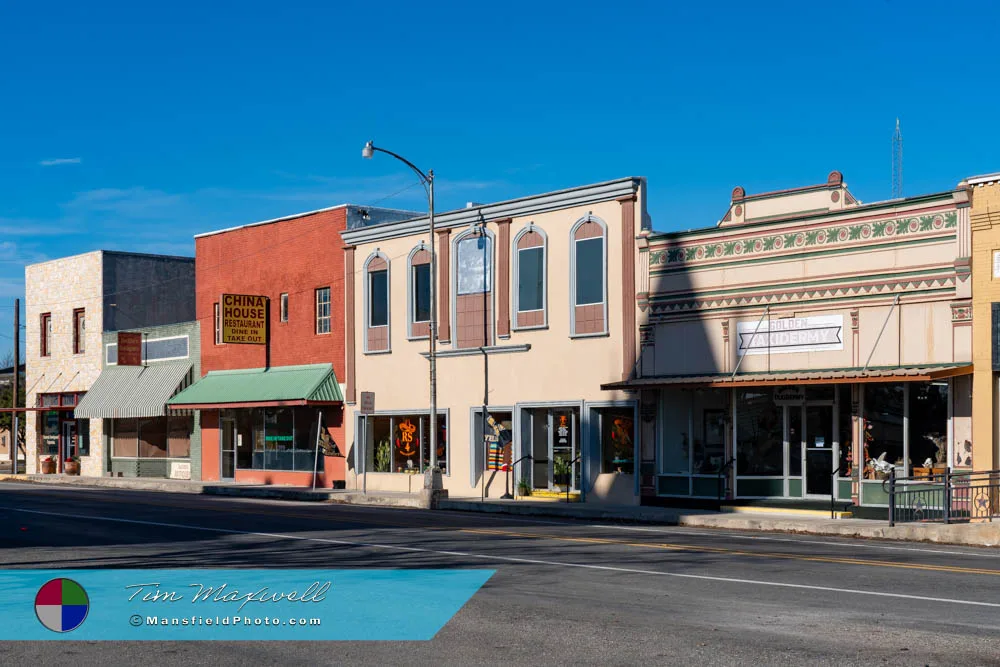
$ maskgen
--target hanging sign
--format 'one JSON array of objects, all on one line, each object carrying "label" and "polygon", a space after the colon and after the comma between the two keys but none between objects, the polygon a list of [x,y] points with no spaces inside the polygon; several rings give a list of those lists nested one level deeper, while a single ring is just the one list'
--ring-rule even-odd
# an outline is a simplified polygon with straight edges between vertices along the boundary
[{"label": "hanging sign", "polygon": [[142,333],[136,332],[123,332],[119,331],[117,335],[117,365],[122,366],[140,366],[143,364]]},{"label": "hanging sign", "polygon": [[375,392],[363,392],[360,393],[360,409],[359,413],[363,415],[369,415],[374,413],[375,407]]},{"label": "hanging sign", "polygon": [[843,315],[825,315],[810,317],[744,321],[737,323],[737,352],[739,356],[803,352],[843,350],[844,346],[842,334],[843,326]]},{"label": "hanging sign", "polygon": [[251,344],[264,345],[267,341],[267,297],[256,295],[223,294],[221,298],[220,318],[221,340],[222,344]]}]

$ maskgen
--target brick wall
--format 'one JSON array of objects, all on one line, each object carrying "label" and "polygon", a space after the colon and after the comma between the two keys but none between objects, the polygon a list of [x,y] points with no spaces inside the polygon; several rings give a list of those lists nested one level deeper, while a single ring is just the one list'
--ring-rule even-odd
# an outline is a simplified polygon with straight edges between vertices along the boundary
[{"label": "brick wall", "polygon": [[994,375],[992,368],[992,330],[991,303],[1000,301],[1000,278],[993,278],[993,252],[1000,249],[1000,181],[990,184],[973,187],[971,191],[972,265],[973,324],[973,362],[974,366],[973,391],[973,468],[981,470],[996,469],[999,464],[994,440],[996,399]]},{"label": "brick wall", "polygon": [[[266,296],[271,298],[271,366],[332,363],[339,381],[343,384],[345,375],[343,283],[344,279],[343,246],[339,233],[346,228],[346,209],[338,208],[278,222],[247,227],[196,239],[197,318],[201,325],[202,374],[216,370],[265,367],[265,347],[255,345],[215,345],[214,307],[223,292]],[[329,286],[331,293],[331,333],[316,334],[315,289]],[[289,294],[288,322],[280,322],[280,296],[283,292]]]}]

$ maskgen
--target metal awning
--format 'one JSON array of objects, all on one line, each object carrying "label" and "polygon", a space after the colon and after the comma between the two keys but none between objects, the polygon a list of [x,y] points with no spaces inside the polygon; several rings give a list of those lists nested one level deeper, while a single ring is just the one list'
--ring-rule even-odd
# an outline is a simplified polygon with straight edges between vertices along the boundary
[{"label": "metal awning", "polygon": [[169,410],[283,406],[334,405],[343,403],[343,395],[331,364],[308,365],[217,371],[210,372],[203,378],[169,400]]},{"label": "metal awning", "polygon": [[974,366],[970,363],[888,367],[852,368],[740,373],[735,375],[724,373],[682,376],[661,376],[640,378],[600,385],[603,390],[631,390],[672,386],[713,387],[824,384],[844,384],[873,382],[928,381],[972,374]]},{"label": "metal awning", "polygon": [[142,366],[110,366],[104,369],[94,383],[75,408],[74,413],[77,418],[128,418],[165,416],[167,401],[191,382],[191,364],[187,362],[179,363],[166,362]]}]

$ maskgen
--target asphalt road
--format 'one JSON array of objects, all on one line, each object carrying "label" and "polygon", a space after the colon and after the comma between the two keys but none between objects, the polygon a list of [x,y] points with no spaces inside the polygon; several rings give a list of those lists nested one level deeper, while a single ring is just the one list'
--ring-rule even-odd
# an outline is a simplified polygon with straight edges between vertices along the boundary
[{"label": "asphalt road", "polygon": [[0,665],[240,665],[567,665],[1000,665],[1000,550],[673,528],[533,520],[490,515],[234,499],[131,491],[71,489],[5,482],[0,485],[0,568],[316,567],[321,568],[494,568],[498,571],[431,642],[7,642],[0,645]]}]

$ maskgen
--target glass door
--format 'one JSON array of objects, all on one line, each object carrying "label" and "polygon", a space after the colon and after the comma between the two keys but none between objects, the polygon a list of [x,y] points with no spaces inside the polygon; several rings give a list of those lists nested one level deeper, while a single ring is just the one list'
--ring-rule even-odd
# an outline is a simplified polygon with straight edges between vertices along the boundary
[{"label": "glass door", "polygon": [[229,418],[220,419],[221,439],[220,475],[221,479],[226,480],[234,479],[236,452],[236,424],[235,419]]},{"label": "glass door", "polygon": [[833,455],[834,446],[833,429],[834,408],[830,405],[808,405],[805,409],[805,455],[806,495],[829,496],[832,490]]},{"label": "glass door", "polygon": [[552,427],[550,444],[551,450],[549,469],[550,489],[554,487],[576,489],[579,476],[580,462],[576,460],[578,445],[579,413],[574,407],[567,409],[556,409],[551,412]]},{"label": "glass door", "polygon": [[69,458],[77,456],[77,425],[75,421],[65,421],[62,425],[62,441],[63,449],[62,456],[64,461]]}]

